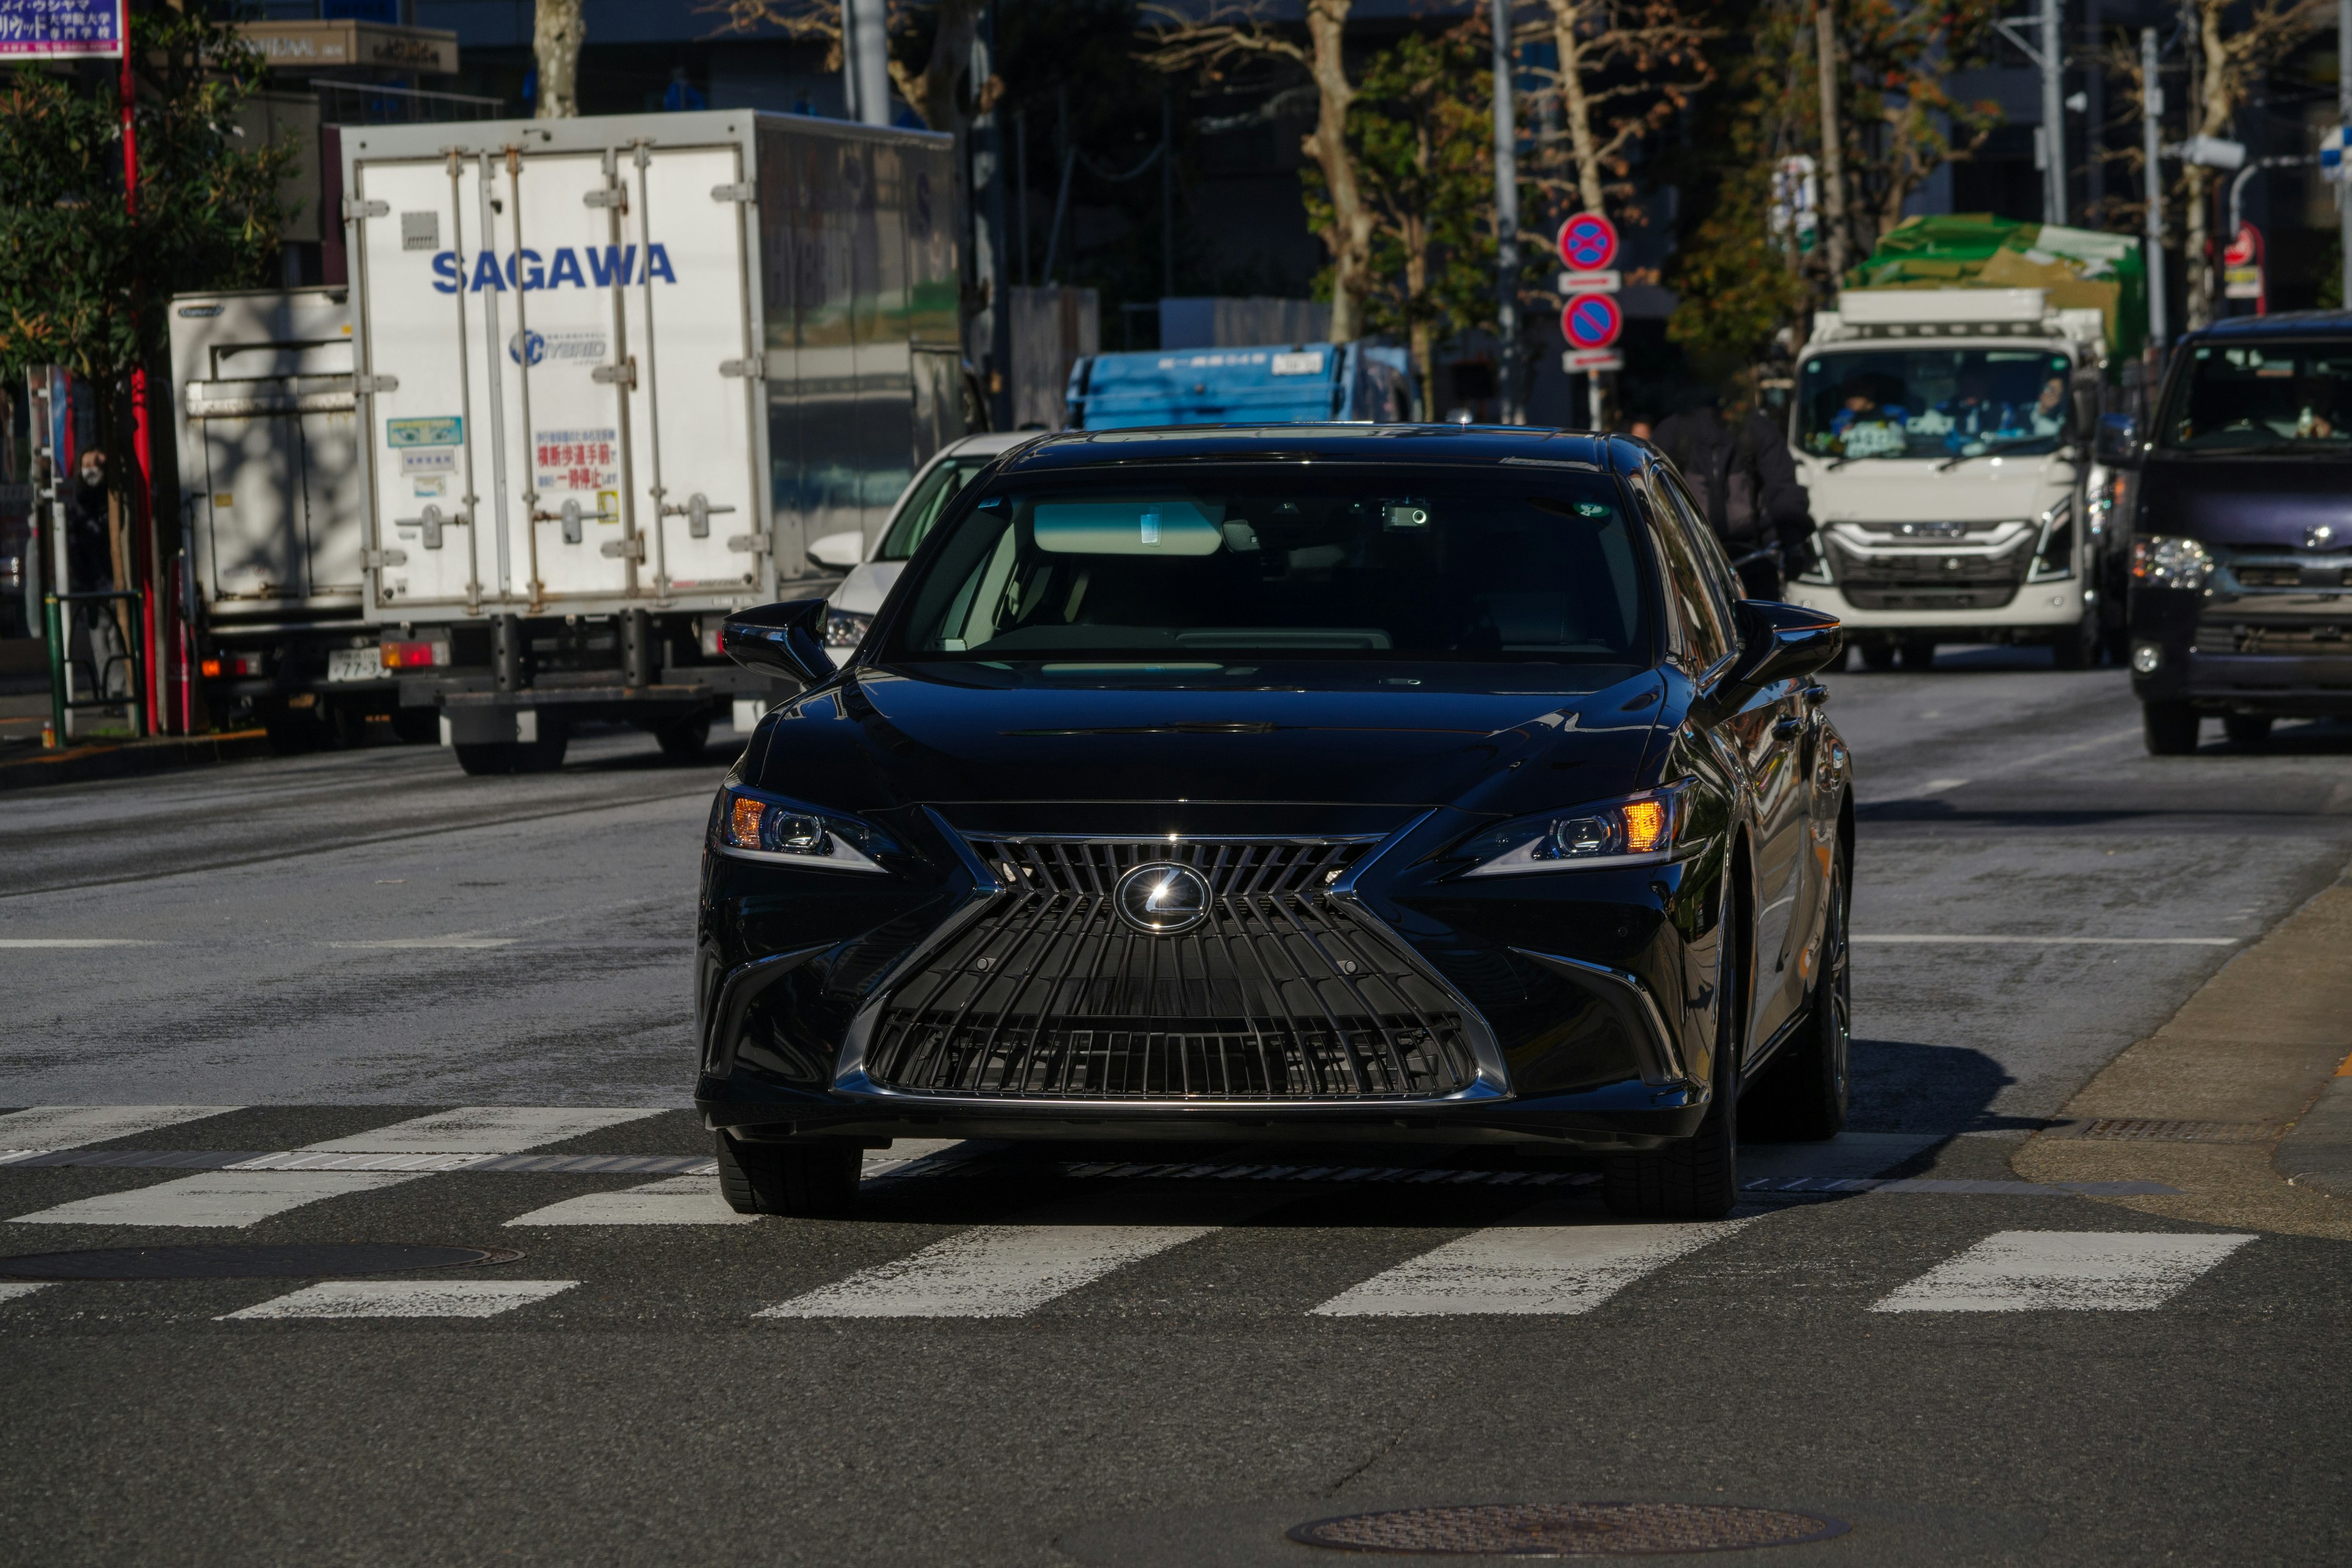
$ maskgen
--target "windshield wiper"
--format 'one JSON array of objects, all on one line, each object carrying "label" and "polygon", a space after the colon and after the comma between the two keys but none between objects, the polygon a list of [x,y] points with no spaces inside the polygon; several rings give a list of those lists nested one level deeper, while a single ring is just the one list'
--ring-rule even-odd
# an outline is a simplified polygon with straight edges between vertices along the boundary
[{"label": "windshield wiper", "polygon": [[1973,453],[1962,453],[1957,454],[1937,464],[1935,471],[1940,473],[1948,471],[1962,463],[1979,458],[1996,455],[1990,449]]}]

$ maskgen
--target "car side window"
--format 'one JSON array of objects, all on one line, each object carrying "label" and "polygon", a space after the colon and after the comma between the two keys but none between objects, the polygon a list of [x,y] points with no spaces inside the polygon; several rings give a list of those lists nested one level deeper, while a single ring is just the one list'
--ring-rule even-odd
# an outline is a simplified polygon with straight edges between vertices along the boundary
[{"label": "car side window", "polygon": [[1681,623],[1694,666],[1694,675],[1711,668],[1731,648],[1728,628],[1707,587],[1703,572],[1685,527],[1679,525],[1678,506],[1669,499],[1674,493],[1670,484],[1657,485],[1656,531],[1668,591],[1677,620]]},{"label": "car side window", "polygon": [[1703,578],[1732,646],[1739,646],[1738,622],[1734,605],[1745,595],[1717,534],[1704,520],[1678,478],[1667,480],[1666,487],[1674,496],[1684,524],[1691,539]]}]

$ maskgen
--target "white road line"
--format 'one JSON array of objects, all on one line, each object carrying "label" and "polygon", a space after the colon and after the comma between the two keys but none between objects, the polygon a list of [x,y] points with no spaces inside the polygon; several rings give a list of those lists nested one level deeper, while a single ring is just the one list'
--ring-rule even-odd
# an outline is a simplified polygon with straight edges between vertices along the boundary
[{"label": "white road line", "polygon": [[0,1303],[19,1300],[47,1288],[47,1282],[33,1282],[12,1281],[0,1283]]},{"label": "white road line", "polygon": [[1870,1310],[1879,1312],[2071,1310],[2148,1310],[2156,1309],[2255,1237],[2248,1234],[2118,1233],[2038,1231],[2006,1231],[1994,1234],[1883,1298]]},{"label": "white road line", "polygon": [[736,1213],[720,1198],[715,1176],[682,1175],[616,1192],[598,1193],[565,1200],[506,1221],[509,1226],[706,1226],[757,1223],[761,1215]]},{"label": "white road line", "polygon": [[1497,1226],[1474,1232],[1370,1278],[1312,1310],[1320,1316],[1573,1315],[1591,1311],[1638,1279],[1670,1262],[1733,1234],[1758,1215],[1712,1223],[1668,1224],[1615,1224],[1594,1221],[1588,1207],[1546,1204],[1522,1213],[1519,1218],[1558,1223]]},{"label": "white road line", "polygon": [[100,1106],[38,1106],[0,1115],[0,1146],[12,1148],[74,1149],[222,1114],[242,1108],[234,1106],[173,1105],[107,1105]]},{"label": "white road line", "polygon": [[2240,945],[2243,939],[2233,937],[2114,937],[2060,935],[1990,934],[1855,934],[1850,939],[1856,943],[1895,945],[2093,945],[2143,946],[2173,945],[2223,947]]},{"label": "white road line", "polygon": [[116,1226],[225,1228],[245,1226],[312,1203],[418,1179],[410,1173],[312,1172],[284,1173],[221,1172],[184,1177],[157,1184],[78,1200],[14,1218],[14,1224]]},{"label": "white road line", "polygon": [[514,1153],[661,1113],[656,1110],[626,1108],[460,1107],[349,1136],[304,1145],[302,1152],[407,1153],[453,1152]]},{"label": "white road line", "polygon": [[95,949],[164,945],[155,942],[134,939],[40,939],[0,938],[0,949],[33,950],[39,949]]},{"label": "white road line", "polygon": [[887,1317],[984,1318],[1021,1316],[1121,1268],[1213,1233],[1214,1226],[1071,1224],[979,1226],[755,1314],[759,1318],[812,1319]]},{"label": "white road line", "polygon": [[578,1280],[351,1280],[324,1282],[224,1315],[215,1321],[312,1319],[491,1317],[552,1297],[579,1284]]},{"label": "white road line", "polygon": [[427,950],[483,950],[502,948],[512,945],[520,939],[510,938],[484,938],[454,935],[446,936],[357,941],[325,942],[319,944],[332,949]]},{"label": "white road line", "polygon": [[[74,1202],[16,1217],[14,1223],[223,1227],[246,1226],[313,1202],[387,1186],[431,1173],[304,1169],[235,1171],[205,1173]],[[309,1145],[296,1153],[490,1154],[517,1152],[660,1113],[656,1110],[614,1108],[469,1107],[429,1114],[369,1131]]]}]

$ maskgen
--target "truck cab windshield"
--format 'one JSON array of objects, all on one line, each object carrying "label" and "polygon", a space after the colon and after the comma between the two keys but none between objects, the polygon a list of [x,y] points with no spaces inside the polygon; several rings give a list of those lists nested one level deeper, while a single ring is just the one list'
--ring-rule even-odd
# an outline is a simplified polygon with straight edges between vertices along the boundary
[{"label": "truck cab windshield", "polygon": [[2352,341],[2308,341],[2199,346],[2186,373],[2177,379],[2160,427],[2162,446],[2175,450],[2223,452],[2273,451],[2342,452],[2352,447]]},{"label": "truck cab windshield", "polygon": [[1994,454],[2040,455],[2053,451],[2073,434],[2068,386],[2072,362],[2064,355],[2030,348],[1930,348],[1842,350],[1820,353],[1805,362],[1799,395],[1800,446],[1816,456],[1843,458],[1941,458]]}]

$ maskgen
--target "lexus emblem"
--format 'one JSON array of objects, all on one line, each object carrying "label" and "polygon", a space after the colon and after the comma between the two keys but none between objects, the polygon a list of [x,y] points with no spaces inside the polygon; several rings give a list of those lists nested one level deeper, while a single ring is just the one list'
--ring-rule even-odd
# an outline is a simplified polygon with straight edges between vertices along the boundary
[{"label": "lexus emblem", "polygon": [[1150,934],[1171,935],[1192,930],[1208,918],[1212,895],[1206,879],[1190,866],[1162,862],[1139,866],[1123,876],[1115,888],[1112,900],[1119,917],[1133,928]]},{"label": "lexus emblem", "polygon": [[2306,527],[2304,538],[2304,548],[2314,550],[2325,550],[2334,542],[2337,531],[2330,524],[2316,524]]}]

